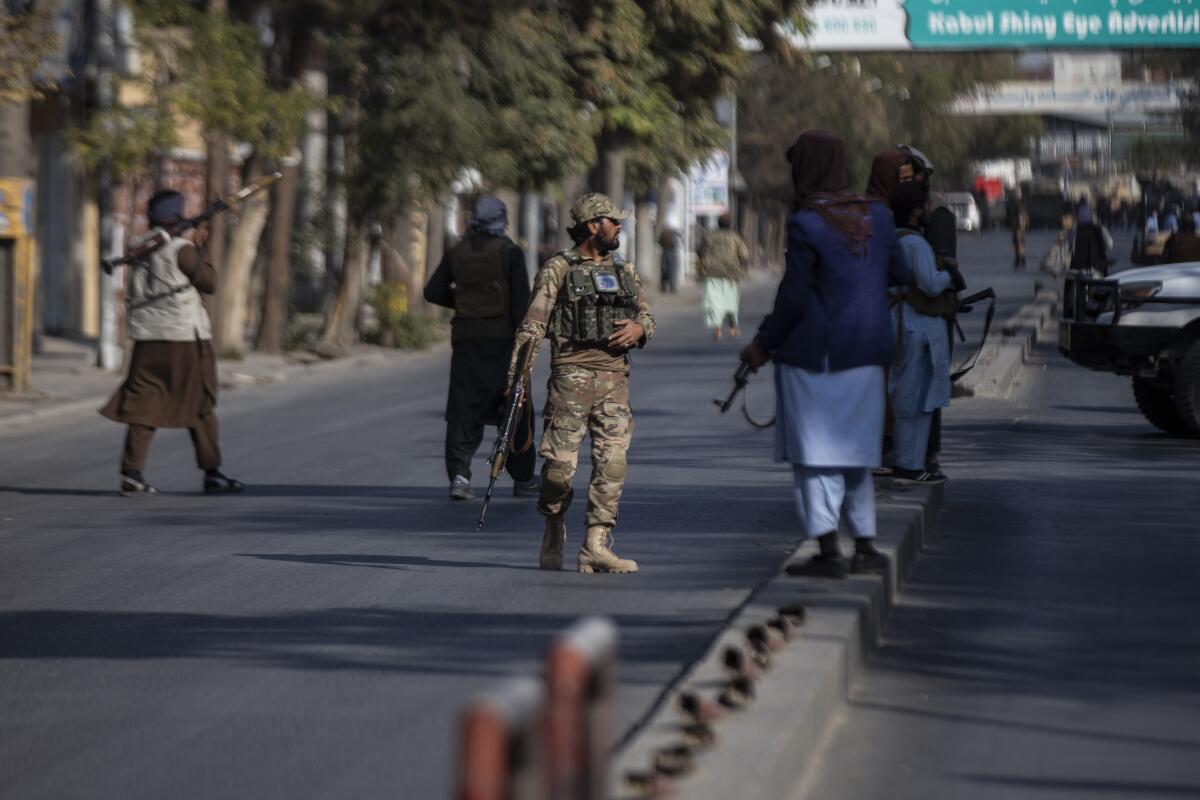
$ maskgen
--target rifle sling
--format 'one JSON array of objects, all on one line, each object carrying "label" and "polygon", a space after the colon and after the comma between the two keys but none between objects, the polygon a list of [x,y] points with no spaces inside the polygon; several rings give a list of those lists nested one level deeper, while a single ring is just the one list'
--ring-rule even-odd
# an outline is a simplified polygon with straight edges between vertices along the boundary
[{"label": "rifle sling", "polygon": [[130,302],[129,305],[130,310],[134,310],[182,292],[192,287],[191,283],[173,287],[165,292],[148,296],[136,302]]},{"label": "rifle sling", "polygon": [[743,416],[750,425],[756,430],[763,430],[768,429],[776,424],[776,416],[773,415],[767,422],[761,423],[752,418],[748,410],[747,403],[747,392],[744,387],[741,393],[741,408]]},{"label": "rifle sling", "polygon": [[990,287],[961,300],[963,305],[969,305],[984,299],[989,300],[989,306],[986,314],[984,328],[980,343],[966,365],[951,374],[950,378],[952,382],[956,382],[973,369],[986,343],[995,312],[996,294]]}]

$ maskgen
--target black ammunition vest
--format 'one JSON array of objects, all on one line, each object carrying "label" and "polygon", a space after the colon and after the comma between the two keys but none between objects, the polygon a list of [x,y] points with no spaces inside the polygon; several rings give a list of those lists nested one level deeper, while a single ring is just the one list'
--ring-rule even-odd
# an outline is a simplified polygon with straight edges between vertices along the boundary
[{"label": "black ammunition vest", "polygon": [[505,272],[505,254],[510,242],[506,237],[490,236],[472,236],[455,245],[450,266],[450,274],[454,295],[453,340],[499,338],[511,337],[514,333],[511,320],[509,280]]},{"label": "black ammunition vest", "polygon": [[624,263],[617,254],[613,254],[611,265],[592,263],[584,266],[582,257],[571,249],[558,254],[570,264],[547,327],[552,335],[563,337],[575,346],[603,346],[614,330],[616,320],[633,318],[637,311],[637,293],[624,268]]}]

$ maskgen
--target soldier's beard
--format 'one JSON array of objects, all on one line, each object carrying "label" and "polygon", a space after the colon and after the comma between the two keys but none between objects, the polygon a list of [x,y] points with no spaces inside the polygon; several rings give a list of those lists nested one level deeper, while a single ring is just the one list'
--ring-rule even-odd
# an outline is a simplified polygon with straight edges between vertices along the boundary
[{"label": "soldier's beard", "polygon": [[618,249],[620,245],[619,234],[618,234],[606,239],[598,235],[595,237],[594,244],[596,249],[602,256]]}]

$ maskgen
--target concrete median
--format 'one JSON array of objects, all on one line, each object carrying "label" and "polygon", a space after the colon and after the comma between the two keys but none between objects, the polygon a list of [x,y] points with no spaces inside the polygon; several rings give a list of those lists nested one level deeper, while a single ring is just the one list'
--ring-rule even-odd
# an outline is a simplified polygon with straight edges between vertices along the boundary
[{"label": "concrete median", "polygon": [[971,396],[1002,398],[1007,396],[1035,344],[1048,333],[1052,333],[1057,319],[1059,304],[1058,292],[1043,289],[1037,292],[1034,300],[1024,306],[1000,327],[998,334],[985,345],[973,370],[963,377],[955,387],[957,396]]},{"label": "concrete median", "polygon": [[[884,479],[878,487],[879,548],[891,557],[891,570],[884,576],[856,576],[840,580],[787,577],[782,571],[759,588],[734,614],[704,656],[664,693],[654,711],[617,751],[612,768],[613,798],[684,796],[701,800],[777,800],[793,794],[811,753],[835,714],[868,650],[881,637],[890,606],[931,528],[943,498],[942,487],[899,487]],[[739,675],[730,666],[729,652],[743,652],[754,667]],[[777,631],[768,647],[755,646],[764,626]],[[712,732],[709,737],[697,737],[693,731],[699,722]]]}]

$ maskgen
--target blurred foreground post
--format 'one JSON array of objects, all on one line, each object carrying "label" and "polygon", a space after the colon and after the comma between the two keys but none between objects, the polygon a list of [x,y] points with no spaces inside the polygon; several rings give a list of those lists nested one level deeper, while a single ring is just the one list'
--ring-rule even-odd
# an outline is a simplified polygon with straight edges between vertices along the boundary
[{"label": "blurred foreground post", "polygon": [[544,771],[539,768],[541,756],[539,729],[543,714],[544,693],[540,682],[530,676],[509,680],[477,698],[468,708],[462,719],[456,800],[539,800],[545,796],[542,782]]},{"label": "blurred foreground post", "polygon": [[546,746],[550,777],[550,797],[554,800],[604,800],[607,796],[607,763],[614,740],[615,712],[614,692],[617,645],[617,627],[609,618],[591,617],[576,623],[556,639],[548,654],[546,680],[547,708]]}]

